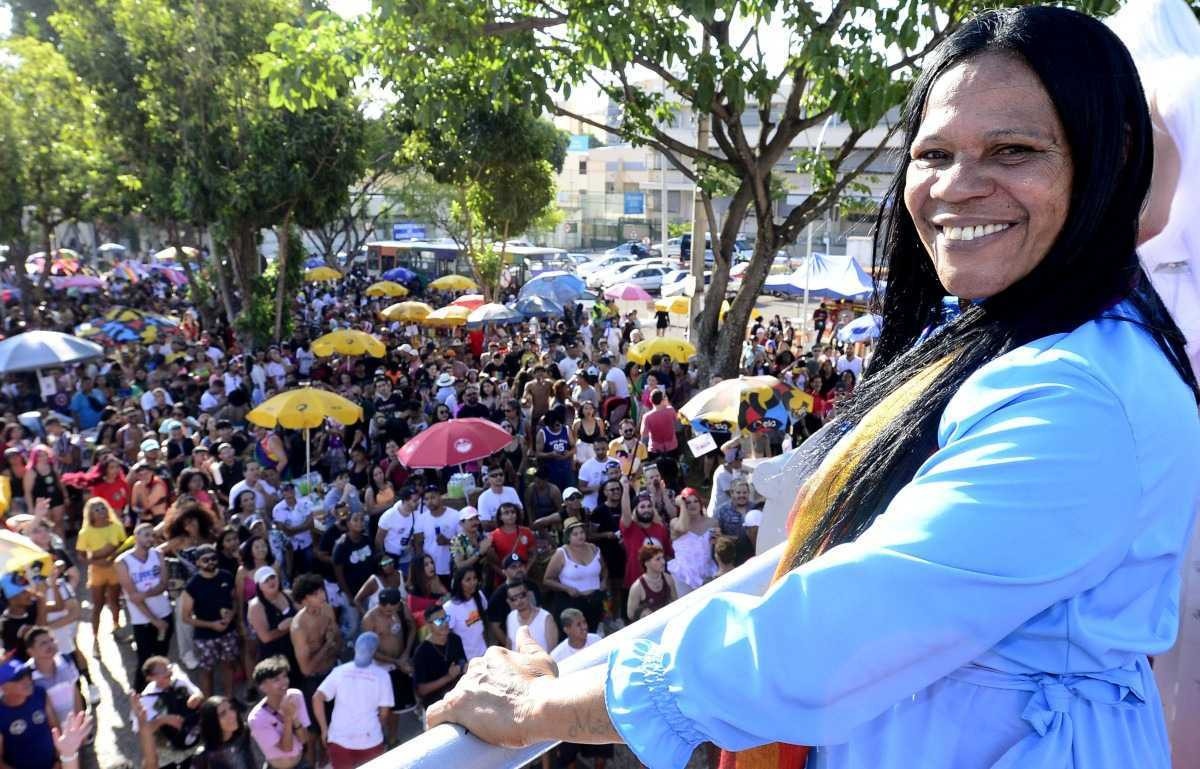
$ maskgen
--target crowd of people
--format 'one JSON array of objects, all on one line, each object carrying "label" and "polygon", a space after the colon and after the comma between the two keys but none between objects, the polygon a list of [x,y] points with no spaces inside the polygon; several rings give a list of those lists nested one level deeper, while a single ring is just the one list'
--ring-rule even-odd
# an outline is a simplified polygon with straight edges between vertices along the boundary
[{"label": "crowd of people", "polygon": [[[50,730],[100,701],[93,675],[102,630],[136,651],[129,711],[139,737],[143,768],[356,767],[398,741],[400,715],[435,703],[490,645],[513,647],[520,626],[559,661],[731,569],[753,554],[761,515],[746,459],[769,456],[817,428],[862,371],[862,360],[829,347],[806,350],[792,324],[756,317],[746,344],[745,373],[772,373],[814,395],[814,409],[786,431],[757,437],[716,433],[718,450],[697,462],[684,445],[690,431],[675,409],[703,387],[687,364],[659,355],[642,367],[624,356],[642,334],[636,311],[622,315],[607,301],[558,319],[511,326],[433,331],[418,324],[379,321],[385,301],[365,296],[368,276],[354,271],[338,283],[306,284],[296,301],[293,333],[283,343],[252,351],[218,321],[204,323],[181,290],[153,278],[109,294],[48,301],[28,325],[64,331],[119,304],[181,319],[154,343],[110,346],[107,357],[54,371],[7,376],[0,390],[2,482],[11,489],[5,524],[51,554],[48,563],[3,576],[2,647],[15,666],[1,670],[0,727],[27,709],[39,714],[21,734],[0,731],[3,765],[39,769],[55,766]],[[404,443],[436,423],[465,416],[492,419],[512,436],[502,451],[460,468],[411,470],[397,456]],[[363,407],[363,421],[304,432],[256,427],[246,415],[271,396],[304,385],[330,388]],[[310,340],[337,327],[376,334],[388,348],[385,358],[313,355]],[[566,745],[558,756],[566,766],[581,753],[603,762],[605,750]],[[76,646],[76,628],[90,608],[92,648]],[[6,336],[23,329],[18,310],[8,310]],[[454,297],[425,294],[436,307]]]}]

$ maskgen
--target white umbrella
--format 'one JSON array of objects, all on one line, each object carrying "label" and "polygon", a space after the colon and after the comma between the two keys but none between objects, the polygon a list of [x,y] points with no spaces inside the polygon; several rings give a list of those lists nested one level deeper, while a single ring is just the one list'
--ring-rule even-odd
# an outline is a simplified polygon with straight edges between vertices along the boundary
[{"label": "white umbrella", "polygon": [[22,372],[64,366],[104,356],[104,349],[98,344],[66,334],[50,331],[36,330],[22,333],[0,342],[0,373]]},{"label": "white umbrella", "polygon": [[184,246],[178,250],[174,247],[169,247],[161,250],[153,254],[152,258],[156,261],[175,261],[179,255],[179,250],[185,256],[195,259],[199,256],[199,250],[193,247],[188,246]]},{"label": "white umbrella", "polygon": [[880,316],[868,313],[851,321],[837,331],[837,338],[844,342],[863,342],[878,338],[881,332],[881,320]]},{"label": "white umbrella", "polygon": [[128,249],[122,244],[112,242],[108,242],[99,246],[97,250],[102,253],[113,252],[123,252]]}]

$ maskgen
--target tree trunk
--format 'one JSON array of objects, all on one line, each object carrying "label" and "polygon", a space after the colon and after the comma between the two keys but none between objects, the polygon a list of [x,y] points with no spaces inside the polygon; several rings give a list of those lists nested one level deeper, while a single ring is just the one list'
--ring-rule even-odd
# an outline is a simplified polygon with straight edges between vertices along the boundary
[{"label": "tree trunk", "polygon": [[[223,258],[215,242],[211,244],[210,257],[213,261],[213,267],[216,273],[218,285],[228,324],[230,328],[234,328],[237,315],[230,286],[229,275]],[[200,242],[205,243],[206,236],[202,235]]]},{"label": "tree trunk", "polygon": [[277,281],[275,305],[275,314],[273,330],[273,337],[276,342],[282,341],[283,331],[283,318],[287,289],[287,275],[290,240],[290,220],[292,214],[290,208],[284,215],[283,220],[277,231],[278,250],[276,277]]},{"label": "tree trunk", "polygon": [[33,328],[33,307],[32,284],[26,271],[26,260],[29,250],[27,241],[22,238],[11,243],[8,258],[9,265],[16,277],[17,286],[20,296],[20,302],[22,310],[22,318],[26,328]]}]

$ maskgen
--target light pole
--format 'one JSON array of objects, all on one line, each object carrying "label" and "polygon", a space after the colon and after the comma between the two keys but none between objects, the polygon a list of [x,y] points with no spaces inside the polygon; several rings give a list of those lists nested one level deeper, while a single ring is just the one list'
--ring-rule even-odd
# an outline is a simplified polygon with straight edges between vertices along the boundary
[{"label": "light pole", "polygon": [[[802,328],[807,326],[809,321],[807,314],[807,309],[809,301],[809,289],[811,278],[813,253],[812,248],[813,222],[811,218],[807,226],[806,241],[806,253],[804,265],[805,273],[805,280],[801,318]],[[815,154],[819,159],[827,129],[835,114],[830,114],[823,123],[816,142]],[[810,176],[810,196],[815,193],[815,173]]]}]

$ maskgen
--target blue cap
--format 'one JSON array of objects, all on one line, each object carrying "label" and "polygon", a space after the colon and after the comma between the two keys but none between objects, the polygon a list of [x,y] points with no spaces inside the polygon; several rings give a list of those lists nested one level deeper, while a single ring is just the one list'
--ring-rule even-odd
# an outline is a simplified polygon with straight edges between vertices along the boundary
[{"label": "blue cap", "polygon": [[0,665],[0,685],[8,683],[32,672],[30,667],[14,658],[9,658]]},{"label": "blue cap", "polygon": [[19,595],[29,589],[28,582],[21,576],[16,573],[9,572],[3,575],[0,579],[0,592],[2,592],[5,599],[11,599]]},{"label": "blue cap", "polygon": [[359,635],[354,644],[354,664],[358,667],[368,667],[373,661],[374,657],[379,645],[379,638],[374,632],[368,631]]}]

